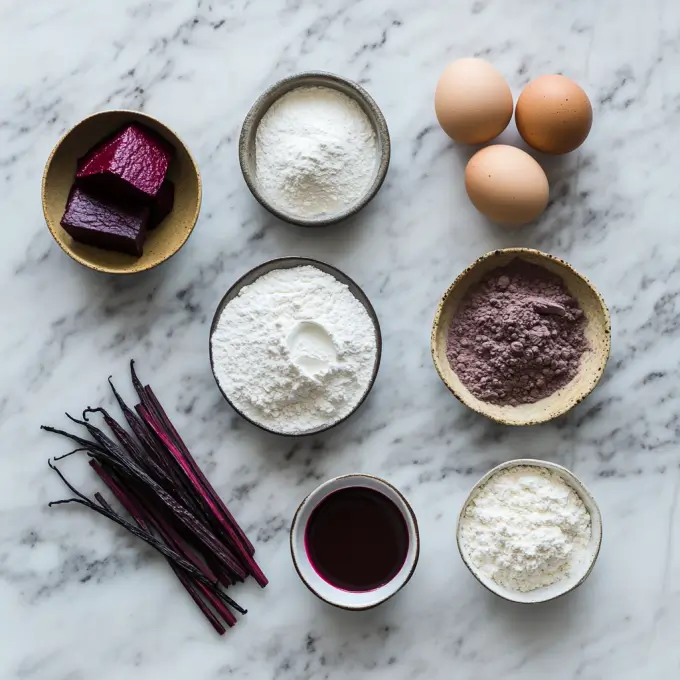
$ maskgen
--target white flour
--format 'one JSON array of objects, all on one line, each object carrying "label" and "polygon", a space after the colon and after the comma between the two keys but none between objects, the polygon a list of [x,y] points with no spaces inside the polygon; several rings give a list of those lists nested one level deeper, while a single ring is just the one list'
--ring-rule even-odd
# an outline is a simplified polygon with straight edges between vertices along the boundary
[{"label": "white flour", "polygon": [[290,91],[275,102],[263,117],[256,132],[256,175],[263,191],[277,207],[303,218],[339,212],[354,205],[364,194],[373,181],[378,163],[376,134],[368,118],[355,101],[343,93],[329,87],[300,87]]},{"label": "white flour", "polygon": [[538,467],[521,466],[502,471],[495,475],[482,487],[468,506],[461,523],[461,536],[463,545],[472,562],[488,576],[501,585],[517,591],[526,592],[555,583],[568,575],[571,569],[585,557],[585,549],[591,537],[591,517],[577,493],[555,473]]},{"label": "white flour", "polygon": [[214,369],[219,385],[235,406],[252,420],[278,432],[289,434],[301,434],[338,421],[349,413],[363,396],[371,380],[377,351],[374,325],[365,308],[342,282],[315,267],[307,266],[273,270],[243,289],[223,310],[211,342]]}]

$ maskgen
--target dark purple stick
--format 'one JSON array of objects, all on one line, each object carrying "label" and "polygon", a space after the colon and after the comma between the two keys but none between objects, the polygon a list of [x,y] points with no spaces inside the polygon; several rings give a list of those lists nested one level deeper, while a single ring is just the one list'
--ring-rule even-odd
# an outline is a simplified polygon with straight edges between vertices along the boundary
[{"label": "dark purple stick", "polygon": [[[245,548],[231,525],[222,518],[217,507],[210,497],[206,495],[206,501],[215,515],[220,521],[221,526],[227,533],[238,554],[246,565],[248,570],[261,587],[265,587],[268,582],[265,576],[257,564]],[[141,409],[143,418],[162,442],[168,451],[182,468],[186,475],[195,486],[200,487],[200,482],[178,450],[162,430],[160,426],[151,414],[145,409]]]},{"label": "dark purple stick", "polygon": [[[125,493],[122,489],[97,461],[90,461],[91,466],[120,502],[140,526],[144,530],[149,531],[149,526],[142,516],[141,509],[131,497]],[[170,560],[166,558],[173,570],[189,593],[215,628],[221,635],[225,632],[218,620],[216,625],[214,614],[199,604],[200,598],[195,591],[195,587],[186,574],[182,573]],[[209,588],[198,582],[197,586],[209,600],[211,604],[231,628],[237,622],[236,618]],[[207,569],[190,550],[183,546],[165,533],[161,527],[157,526],[160,534],[178,554],[182,555],[199,569]],[[214,575],[208,570],[207,577],[215,579]],[[154,525],[158,518],[153,518]]]},{"label": "dark purple stick", "polygon": [[91,434],[101,447],[101,455],[123,474],[127,475],[144,484],[157,496],[162,503],[170,509],[181,523],[203,544],[225,563],[229,570],[241,578],[245,578],[246,572],[230,551],[210,530],[181,505],[156,482],[138,465],[133,461],[110,439],[98,428],[86,421],[80,421],[68,415],[72,421],[84,426]]},{"label": "dark purple stick", "polygon": [[203,488],[218,506],[222,514],[226,520],[234,529],[238,534],[242,542],[250,555],[254,554],[255,550],[253,545],[240,526],[203,473],[172,423],[149,385],[144,391],[153,406],[158,413],[163,424],[175,440],[177,446],[183,454],[185,459],[201,482]]}]

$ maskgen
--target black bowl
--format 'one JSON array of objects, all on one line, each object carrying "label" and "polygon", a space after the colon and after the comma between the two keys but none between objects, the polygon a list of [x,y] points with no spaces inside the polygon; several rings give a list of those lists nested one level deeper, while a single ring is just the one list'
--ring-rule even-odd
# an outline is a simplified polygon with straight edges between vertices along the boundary
[{"label": "black bowl", "polygon": [[[379,321],[375,311],[368,298],[358,284],[345,274],[336,268],[326,263],[314,259],[302,257],[284,257],[271,260],[261,264],[252,269],[234,283],[218,304],[210,329],[209,348],[211,368],[217,385],[225,399],[237,413],[250,423],[263,430],[271,433],[289,437],[296,437],[312,435],[327,431],[343,422],[357,410],[365,400],[372,388],[378,373],[382,351],[382,339]],[[299,434],[284,433],[268,427],[251,419],[239,409],[222,389],[216,377],[212,351],[212,337],[216,329],[220,317],[226,305],[238,295],[242,288],[253,283],[257,279],[271,271],[277,269],[292,268],[306,265],[310,265],[329,274],[348,287],[350,291],[366,310],[373,323],[376,340],[376,352],[371,379],[364,393],[351,411],[341,419],[330,424]]]}]

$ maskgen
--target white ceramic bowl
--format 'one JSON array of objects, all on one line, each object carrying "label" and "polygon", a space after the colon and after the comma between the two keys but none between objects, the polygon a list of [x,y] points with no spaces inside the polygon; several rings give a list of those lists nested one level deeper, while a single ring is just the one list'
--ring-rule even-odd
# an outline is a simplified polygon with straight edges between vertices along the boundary
[{"label": "white ceramic bowl", "polygon": [[[418,561],[420,542],[417,522],[414,512],[402,494],[388,482],[373,476],[362,474],[351,474],[331,479],[318,487],[303,500],[293,519],[290,536],[292,558],[298,574],[305,585],[322,600],[334,606],[349,610],[363,610],[372,608],[387,600],[404,587],[414,573]],[[374,590],[362,592],[347,591],[334,586],[326,581],[316,572],[309,559],[305,545],[305,536],[307,524],[314,509],[330,494],[341,489],[352,487],[365,487],[382,493],[394,502],[403,515],[408,531],[409,545],[405,561],[397,575],[388,583]]]},{"label": "white ceramic bowl", "polygon": [[[482,585],[495,594],[507,600],[520,603],[539,603],[557,598],[573,590],[583,583],[590,573],[598,556],[602,540],[602,523],[600,511],[594,498],[582,482],[572,473],[562,466],[544,461],[532,459],[516,459],[497,466],[484,475],[473,487],[459,514],[456,538],[461,557],[470,571]],[[591,538],[584,557],[573,569],[569,576],[556,583],[528,592],[520,592],[504,587],[482,572],[471,561],[461,537],[461,521],[469,504],[480,488],[499,472],[517,466],[539,467],[555,472],[579,495],[591,518]]]}]

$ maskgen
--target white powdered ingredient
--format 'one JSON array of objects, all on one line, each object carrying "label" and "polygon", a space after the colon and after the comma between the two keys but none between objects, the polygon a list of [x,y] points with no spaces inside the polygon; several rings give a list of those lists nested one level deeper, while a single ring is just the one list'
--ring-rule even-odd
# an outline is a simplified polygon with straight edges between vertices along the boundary
[{"label": "white powdered ingredient", "polygon": [[276,206],[285,211],[300,217],[311,217],[339,212],[352,206],[365,194],[374,179],[378,162],[376,134],[366,114],[354,100],[340,91],[327,87],[315,86],[295,88],[278,99],[264,115],[257,128],[255,154],[257,179],[263,191]]},{"label": "white powdered ingredient", "polygon": [[486,575],[504,587],[521,592],[528,592],[557,582],[568,576],[571,570],[586,557],[586,549],[591,537],[591,518],[579,495],[554,472],[540,467],[518,466],[498,472],[481,488],[468,505],[461,521],[461,537],[464,549],[472,562]]},{"label": "white powdered ingredient", "polygon": [[348,415],[364,395],[371,381],[377,354],[376,335],[373,323],[362,303],[357,300],[346,285],[316,267],[306,266],[272,270],[244,288],[223,310],[211,340],[213,366],[218,383],[235,407],[253,421],[277,432],[288,434],[302,434],[334,423]]}]

